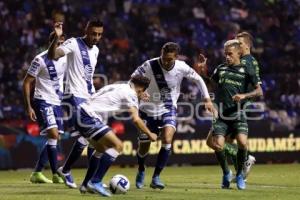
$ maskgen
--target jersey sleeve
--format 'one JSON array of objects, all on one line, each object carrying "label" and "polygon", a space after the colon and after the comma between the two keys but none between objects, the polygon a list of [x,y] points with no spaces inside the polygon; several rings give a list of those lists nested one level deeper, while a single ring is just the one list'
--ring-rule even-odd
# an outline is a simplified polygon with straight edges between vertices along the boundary
[{"label": "jersey sleeve", "polygon": [[219,79],[218,67],[214,69],[216,70],[213,71],[213,73],[210,78],[217,83],[218,83]]},{"label": "jersey sleeve", "polygon": [[58,48],[62,50],[65,54],[66,55],[70,53],[74,52],[77,47],[76,45],[77,45],[76,39],[75,38],[71,38],[67,40],[63,43],[63,44],[58,47]]},{"label": "jersey sleeve", "polygon": [[249,81],[251,85],[256,86],[258,83],[259,85],[259,82],[256,72],[255,68],[251,66],[246,66],[248,77],[248,81]]},{"label": "jersey sleeve", "polygon": [[151,79],[150,69],[151,67],[148,61],[145,62],[140,66],[132,73],[131,77],[137,75],[141,75],[150,79]]},{"label": "jersey sleeve", "polygon": [[210,97],[208,91],[207,87],[204,81],[200,75],[196,73],[197,72],[188,65],[184,62],[183,61],[182,67],[184,75],[187,79],[191,80],[196,83],[200,90],[202,95],[204,98],[208,98]]},{"label": "jersey sleeve", "polygon": [[28,74],[34,77],[38,77],[37,76],[39,73],[43,64],[42,62],[44,61],[40,58],[39,57],[35,57],[32,61],[30,66],[27,71]]},{"label": "jersey sleeve", "polygon": [[258,82],[258,84],[262,84],[262,82],[260,76],[260,67],[256,59],[255,58],[252,62],[252,64],[255,70],[255,74],[257,78]]},{"label": "jersey sleeve", "polygon": [[136,107],[138,109],[139,107],[138,98],[136,94],[134,92],[128,91],[126,94],[126,103],[128,107]]}]

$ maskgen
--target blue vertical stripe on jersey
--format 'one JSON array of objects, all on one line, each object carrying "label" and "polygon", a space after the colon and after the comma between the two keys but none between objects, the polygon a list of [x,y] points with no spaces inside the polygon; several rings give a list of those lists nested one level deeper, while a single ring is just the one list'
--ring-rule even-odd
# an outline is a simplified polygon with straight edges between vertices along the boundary
[{"label": "blue vertical stripe on jersey", "polygon": [[168,109],[172,109],[173,105],[171,94],[171,90],[168,85],[163,73],[163,72],[159,63],[159,59],[155,59],[150,61],[150,65],[152,69],[156,82],[160,91],[161,99],[164,103],[166,108]]},{"label": "blue vertical stripe on jersey", "polygon": [[59,82],[57,72],[54,64],[52,60],[48,59],[47,54],[44,54],[42,57],[46,65],[46,67],[48,71],[50,78],[51,81],[55,81],[56,83],[54,84],[58,84],[58,88],[54,88],[56,93],[61,101],[63,97],[63,92],[59,90],[60,86],[59,88]]},{"label": "blue vertical stripe on jersey", "polygon": [[79,49],[81,54],[82,60],[84,67],[85,74],[85,78],[87,85],[87,87],[89,94],[92,94],[92,74],[93,70],[91,64],[88,52],[87,47],[82,38],[76,38]]}]

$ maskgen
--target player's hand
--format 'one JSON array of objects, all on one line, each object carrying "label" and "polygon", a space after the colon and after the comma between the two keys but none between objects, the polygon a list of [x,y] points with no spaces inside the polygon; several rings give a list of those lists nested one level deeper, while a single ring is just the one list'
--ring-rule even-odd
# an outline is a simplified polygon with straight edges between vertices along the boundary
[{"label": "player's hand", "polygon": [[59,39],[61,35],[62,37],[63,33],[63,22],[56,22],[54,25],[54,30],[56,34],[56,35]]},{"label": "player's hand", "polygon": [[206,66],[207,64],[207,59],[203,54],[199,54],[198,59],[196,65],[197,68],[202,68]]},{"label": "player's hand", "polygon": [[150,100],[150,95],[146,92],[144,92],[141,96],[141,100],[143,100],[145,102],[149,102]]},{"label": "player's hand", "polygon": [[217,118],[218,116],[218,112],[215,108],[211,100],[209,99],[205,99],[204,106],[206,110],[212,113],[214,118]]},{"label": "player's hand", "polygon": [[27,111],[28,117],[29,115],[30,120],[34,121],[38,120],[37,119],[35,112],[32,108],[29,108]]},{"label": "player's hand", "polygon": [[151,141],[151,142],[155,142],[156,141],[158,137],[157,134],[151,132],[148,136]]},{"label": "player's hand", "polygon": [[247,97],[245,96],[247,95],[241,94],[237,94],[232,97],[232,98],[235,102],[239,102]]}]

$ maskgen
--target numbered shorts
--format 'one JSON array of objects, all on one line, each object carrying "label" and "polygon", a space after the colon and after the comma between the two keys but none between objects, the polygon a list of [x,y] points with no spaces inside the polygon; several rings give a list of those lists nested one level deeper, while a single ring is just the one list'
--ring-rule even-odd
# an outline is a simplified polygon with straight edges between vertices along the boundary
[{"label": "numbered shorts", "polygon": [[92,117],[86,113],[83,109],[79,109],[77,116],[76,114],[76,118],[75,127],[78,132],[79,130],[80,135],[87,139],[92,139],[96,141],[97,141],[106,134],[113,129],[110,128],[110,127],[105,124],[99,119],[95,117]]},{"label": "numbered shorts", "polygon": [[72,137],[80,135],[79,131],[75,129],[76,113],[76,111],[80,104],[85,102],[86,100],[86,99],[78,97],[76,97],[73,95],[68,95],[64,97],[63,102],[63,107],[66,112],[67,112],[68,118],[67,123],[67,127],[68,127]]},{"label": "numbered shorts", "polygon": [[212,135],[217,135],[230,136],[231,138],[235,138],[236,135],[240,133],[247,134],[248,136],[248,124],[246,120],[244,119],[228,120],[224,120],[219,118],[215,120],[213,120],[212,125]]},{"label": "numbered shorts", "polygon": [[[168,112],[160,116],[149,116],[145,113],[141,111],[140,110],[139,114],[141,118],[149,129],[150,129],[151,132],[156,133],[159,137],[160,135],[160,130],[165,127],[167,126],[171,126],[172,127],[176,130],[177,124],[176,119],[177,113],[175,107]],[[148,142],[150,141],[147,135],[143,133],[141,133],[138,138],[139,141],[142,142]]]},{"label": "numbered shorts", "polygon": [[35,99],[33,101],[33,108],[35,111],[40,129],[40,134],[43,135],[47,135],[46,131],[49,129],[53,128],[57,128],[59,133],[64,133],[63,120],[63,111],[61,106],[47,103],[45,100]]}]

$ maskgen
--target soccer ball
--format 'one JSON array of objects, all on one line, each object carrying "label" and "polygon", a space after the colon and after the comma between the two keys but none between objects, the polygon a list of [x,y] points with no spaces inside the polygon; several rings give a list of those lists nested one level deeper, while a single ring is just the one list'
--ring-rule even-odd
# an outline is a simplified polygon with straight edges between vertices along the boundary
[{"label": "soccer ball", "polygon": [[110,181],[109,185],[110,189],[113,194],[124,194],[128,191],[130,187],[130,183],[128,179],[123,175],[118,174],[114,176],[113,176],[111,180]]}]

